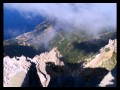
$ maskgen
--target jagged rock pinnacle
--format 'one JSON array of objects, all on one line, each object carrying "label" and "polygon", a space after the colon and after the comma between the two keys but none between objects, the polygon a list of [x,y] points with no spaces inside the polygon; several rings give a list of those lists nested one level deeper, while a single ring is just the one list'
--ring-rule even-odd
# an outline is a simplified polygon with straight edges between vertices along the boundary
[{"label": "jagged rock pinnacle", "polygon": [[[8,56],[7,56],[3,58],[4,62],[4,82],[3,82],[5,87],[9,86],[13,86],[17,84],[14,83],[16,82],[11,80],[15,78],[14,77],[17,73],[22,72],[23,72],[24,75],[23,76],[22,78],[21,76],[22,80],[20,81],[21,85],[24,80],[25,76],[27,73],[31,65],[31,63],[26,60],[25,56],[18,57],[14,58],[16,57],[11,58]],[[21,78],[19,77],[15,79]],[[11,85],[9,84],[12,83]]]},{"label": "jagged rock pinnacle", "polygon": [[100,49],[100,53],[96,55],[94,59],[92,59],[92,60],[83,66],[87,67],[91,67],[94,68],[95,67],[99,67],[102,62],[111,58],[114,52],[117,52],[117,43],[116,45],[117,41],[115,38],[115,40],[111,40],[110,38],[108,45],[107,45]]},{"label": "jagged rock pinnacle", "polygon": [[[48,62],[52,62],[56,65],[60,65],[61,66],[65,64],[61,61],[60,60],[60,59],[62,56],[58,50],[56,49],[58,48],[53,48],[50,52],[46,52],[39,55],[37,55],[32,59],[28,57],[26,59],[26,57],[22,55],[21,57],[15,57],[11,58],[8,56],[7,56],[3,58],[4,62],[4,85],[5,87],[9,86],[13,86],[15,85],[15,81],[19,78],[21,78],[23,79],[19,81],[18,85],[15,86],[21,86],[21,84],[22,84],[27,73],[32,63],[31,62],[35,63],[36,65],[37,73],[41,82],[41,83],[43,87],[47,87],[49,83],[50,79],[50,75],[47,74],[46,69],[46,63]],[[15,76],[16,78],[16,74],[20,72],[22,72],[20,71],[25,72],[22,74],[25,74],[21,77],[19,77],[16,79],[12,78]],[[11,83],[12,81],[12,85]]]},{"label": "jagged rock pinnacle", "polygon": [[45,67],[46,69],[46,62],[52,62],[56,65],[60,65],[61,66],[65,64],[61,61],[60,61],[59,57],[60,59],[62,55],[60,53],[57,49],[58,48],[53,48],[49,53],[47,52],[41,54],[38,56],[37,54],[33,59],[33,61],[36,61],[37,65],[36,66],[38,75],[40,79],[43,86],[43,87],[47,87],[49,83],[50,79],[50,77],[47,73]]}]

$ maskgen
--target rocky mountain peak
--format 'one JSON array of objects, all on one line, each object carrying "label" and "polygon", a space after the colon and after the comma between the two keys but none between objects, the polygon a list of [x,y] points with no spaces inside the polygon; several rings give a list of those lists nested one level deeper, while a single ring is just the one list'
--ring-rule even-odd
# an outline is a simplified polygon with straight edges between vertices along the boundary
[{"label": "rocky mountain peak", "polygon": [[17,57],[9,58],[11,57],[7,56],[3,58],[4,62],[4,83],[3,81],[5,87],[6,86],[10,86],[8,85],[12,82],[11,81],[17,73],[21,72],[25,72],[23,73],[27,74],[27,72],[29,69],[31,65],[31,63],[26,60],[25,56]]},{"label": "rocky mountain peak", "polygon": [[[50,75],[47,74],[46,69],[46,63],[48,62],[52,62],[56,65],[64,65],[64,62],[60,61],[61,56],[62,56],[58,50],[56,49],[58,48],[53,48],[50,52],[46,52],[39,55],[37,55],[32,59],[28,57],[26,59],[26,57],[22,55],[21,57],[15,57],[11,58],[8,56],[7,56],[3,58],[4,62],[4,86],[10,86],[11,84],[9,83],[14,82],[15,82],[13,78],[17,73],[23,71],[21,72],[25,72],[24,74],[26,73],[27,74],[31,65],[32,65],[32,62],[36,64],[37,73],[41,82],[41,83],[43,87],[47,87],[49,83],[50,79]],[[9,81],[11,80],[13,79],[13,81]],[[23,80],[25,77],[23,78],[22,76]]]},{"label": "rocky mountain peak", "polygon": [[92,59],[86,64],[85,63],[85,67],[92,67],[93,68],[98,67],[102,64],[101,63],[111,58],[114,52],[116,53],[117,48],[116,44],[117,46],[117,40],[116,39],[112,40],[110,38],[108,44],[103,47],[100,49],[100,53],[99,53]]}]

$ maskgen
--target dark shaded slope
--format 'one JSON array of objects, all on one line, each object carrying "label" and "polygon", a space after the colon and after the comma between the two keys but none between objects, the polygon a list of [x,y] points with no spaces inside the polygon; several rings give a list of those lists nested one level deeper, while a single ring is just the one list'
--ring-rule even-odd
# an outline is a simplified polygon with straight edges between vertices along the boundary
[{"label": "dark shaded slope", "polygon": [[108,85],[105,87],[116,87],[117,85],[117,64],[112,71],[111,72],[111,73],[114,78],[111,82],[114,83],[112,85]]},{"label": "dark shaded slope", "polygon": [[[71,74],[74,72],[69,72],[69,70],[64,70],[66,69],[65,67],[67,66],[47,66],[48,69],[47,70],[48,73],[51,77],[50,83],[49,83],[48,87],[96,87],[101,81],[108,72],[109,71],[104,68],[81,68],[80,70],[80,67],[74,75]],[[57,70],[55,69],[58,68]],[[76,70],[75,68],[74,71]]]},{"label": "dark shaded slope", "polygon": [[75,42],[73,43],[74,47],[74,49],[76,49],[82,51],[83,51],[88,54],[91,53],[96,53],[103,47],[107,44],[108,44],[109,39],[113,39],[112,40],[116,38],[116,32],[109,32],[111,33],[107,32],[109,33],[100,35],[96,38],[86,41],[80,42],[82,43]]},{"label": "dark shaded slope", "polygon": [[30,68],[29,73],[28,71],[29,75],[29,87],[42,87],[42,85],[39,79],[39,77],[37,73],[36,65],[33,63],[32,62],[32,66]]},{"label": "dark shaded slope", "polygon": [[8,55],[9,56],[11,57],[16,56],[22,56],[23,55],[27,57],[33,58],[34,56],[43,52],[45,52],[45,50],[43,49],[40,50],[40,48],[37,52],[33,47],[26,46],[14,45],[10,44],[12,45],[8,45],[4,46],[4,56]]}]

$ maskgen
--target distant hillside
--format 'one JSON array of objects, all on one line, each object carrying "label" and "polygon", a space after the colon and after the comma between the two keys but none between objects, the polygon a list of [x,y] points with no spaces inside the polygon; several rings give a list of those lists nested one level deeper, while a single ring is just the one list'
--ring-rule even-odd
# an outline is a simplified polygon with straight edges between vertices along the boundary
[{"label": "distant hillside", "polygon": [[[74,34],[74,31],[71,36],[72,36],[70,40],[65,37],[65,34],[62,32],[60,32],[55,39],[51,42],[50,46],[53,47],[57,46],[59,50],[67,61],[70,62],[75,63],[79,60],[86,60],[84,59],[90,57],[100,51],[99,50],[99,49],[106,45],[108,43],[109,39],[115,39],[116,37],[116,32],[110,32],[102,34],[96,37],[87,36],[89,37],[86,36],[86,35],[83,37],[78,36]],[[62,34],[62,38],[61,36]]]},{"label": "distant hillside", "polygon": [[[89,57],[93,56],[94,55],[99,52],[99,49],[106,45],[108,43],[109,39],[115,39],[116,37],[116,33],[115,31],[109,32],[105,32],[99,35],[95,36],[91,34],[86,33],[84,30],[78,31],[80,30],[74,30],[74,32],[66,32],[66,29],[65,31],[63,27],[62,29],[56,31],[56,35],[48,41],[45,41],[49,39],[48,35],[52,35],[53,30],[54,32],[54,24],[48,20],[46,20],[35,27],[33,31],[23,34],[15,38],[9,40],[5,40],[4,43],[5,48],[4,53],[9,53],[6,50],[6,49],[8,46],[5,45],[10,45],[9,47],[12,45],[15,45],[15,47],[12,47],[12,49],[9,48],[10,51],[11,50],[14,48],[16,48],[17,44],[19,48],[20,47],[24,46],[25,47],[30,46],[34,48],[35,52],[49,51],[54,47],[58,47],[58,50],[62,53],[64,61],[70,62],[73,63],[77,63],[78,61],[82,61]],[[17,53],[21,54],[23,53],[19,52]],[[27,52],[25,51],[23,50],[23,52]],[[51,34],[49,34],[50,32]],[[28,54],[27,56],[29,56]]]}]

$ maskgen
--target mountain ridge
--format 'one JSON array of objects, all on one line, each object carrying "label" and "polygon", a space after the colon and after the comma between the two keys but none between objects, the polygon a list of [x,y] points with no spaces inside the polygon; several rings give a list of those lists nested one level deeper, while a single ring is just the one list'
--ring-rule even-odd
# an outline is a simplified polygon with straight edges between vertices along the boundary
[{"label": "mountain ridge", "polygon": [[[13,63],[13,67],[17,65],[19,67],[23,68],[23,67],[27,68],[27,74],[22,71],[23,74],[18,74],[14,77],[19,77],[19,75],[21,76],[21,80],[17,79],[20,82],[15,84],[14,80],[17,80],[13,78],[13,81],[8,85],[16,84],[14,85],[19,84],[19,86],[28,86],[35,87],[33,86],[44,87],[67,87],[71,86],[76,87],[95,87],[99,86],[102,87],[103,85],[106,86],[110,83],[101,80],[116,66],[117,62],[116,58],[117,50],[117,46],[116,31],[106,32],[103,33],[95,36],[82,31],[76,32],[79,30],[74,30],[72,34],[73,29],[71,32],[66,32],[63,28],[59,30],[58,29],[56,30],[54,26],[56,25],[48,20],[47,20],[35,27],[36,28],[32,31],[27,33],[25,33],[15,38],[8,40],[6,40],[2,43],[4,43],[4,60],[7,60],[12,63],[11,60],[15,61]],[[15,64],[15,62],[22,62],[22,60],[26,62],[27,62],[25,65],[23,62],[23,65]],[[7,61],[3,62],[5,63],[4,68],[7,67]],[[27,63],[30,63],[28,66],[27,65],[26,67]]]}]

